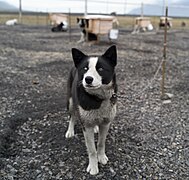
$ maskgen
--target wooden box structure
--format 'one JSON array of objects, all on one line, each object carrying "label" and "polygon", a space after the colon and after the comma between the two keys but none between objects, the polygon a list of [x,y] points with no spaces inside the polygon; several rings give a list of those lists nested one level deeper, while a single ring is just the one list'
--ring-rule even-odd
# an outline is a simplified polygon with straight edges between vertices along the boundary
[{"label": "wooden box structure", "polygon": [[137,25],[139,27],[145,28],[149,26],[151,23],[151,22],[150,18],[146,17],[137,17],[135,20],[135,25]]},{"label": "wooden box structure", "polygon": [[88,27],[86,27],[86,30],[91,33],[98,35],[101,35],[108,34],[113,27],[113,22],[115,18],[116,17],[111,16],[99,15],[86,15],[88,16],[84,16],[84,20],[85,19],[89,20]]},{"label": "wooden box structure", "polygon": [[[165,27],[165,23],[166,17],[160,17],[159,28]],[[172,18],[167,17],[167,27],[170,28],[172,27]]]},{"label": "wooden box structure", "polygon": [[135,20],[135,24],[134,29],[132,33],[133,34],[141,32],[152,31],[153,29],[153,27],[151,21],[149,17],[145,17],[141,16],[142,17],[137,17]]},{"label": "wooden box structure", "polygon": [[58,25],[62,22],[64,22],[68,23],[68,16],[66,14],[56,13],[49,13],[49,16],[50,24],[54,26]]},{"label": "wooden box structure", "polygon": [[[86,29],[86,38],[87,42],[89,39],[89,34],[91,37],[91,34],[95,35],[97,40],[94,40],[98,42],[99,40],[99,36],[102,35],[108,35],[108,37],[110,40],[114,40],[118,38],[118,30],[117,28],[119,23],[116,17],[115,16],[99,15],[88,15],[78,18],[79,19],[83,21],[85,26],[84,27],[85,31]],[[113,33],[113,36],[110,36],[110,33],[114,28],[116,31],[115,33],[114,30],[111,34],[112,35]]]}]

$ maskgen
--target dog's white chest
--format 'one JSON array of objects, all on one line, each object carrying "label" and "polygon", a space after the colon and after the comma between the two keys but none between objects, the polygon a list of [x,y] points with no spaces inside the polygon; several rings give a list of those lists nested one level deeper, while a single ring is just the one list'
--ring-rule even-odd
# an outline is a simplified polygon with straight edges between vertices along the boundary
[{"label": "dog's white chest", "polygon": [[79,107],[79,111],[81,120],[83,121],[85,125],[91,126],[98,125],[104,123],[106,123],[113,120],[116,114],[116,104],[113,104],[109,101],[111,100],[107,100],[103,101],[100,107],[100,108],[92,110],[84,110],[80,105]]}]

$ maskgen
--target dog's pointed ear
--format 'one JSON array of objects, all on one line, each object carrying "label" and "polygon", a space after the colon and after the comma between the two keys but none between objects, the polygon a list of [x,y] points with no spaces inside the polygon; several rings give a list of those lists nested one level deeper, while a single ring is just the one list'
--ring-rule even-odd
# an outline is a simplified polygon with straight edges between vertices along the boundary
[{"label": "dog's pointed ear", "polygon": [[83,59],[87,57],[87,55],[86,55],[79,50],[75,48],[72,48],[72,55],[74,62],[76,68],[77,68],[79,64],[80,64]]},{"label": "dog's pointed ear", "polygon": [[101,56],[103,57],[108,60],[109,60],[110,63],[114,66],[118,65],[117,64],[117,52],[116,47],[117,46],[113,45],[112,46],[108,48],[104,54]]}]

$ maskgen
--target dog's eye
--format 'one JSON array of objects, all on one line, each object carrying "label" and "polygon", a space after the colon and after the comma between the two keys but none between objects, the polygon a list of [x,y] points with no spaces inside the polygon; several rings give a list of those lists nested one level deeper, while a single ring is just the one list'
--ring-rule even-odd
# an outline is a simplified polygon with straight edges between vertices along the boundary
[{"label": "dog's eye", "polygon": [[104,69],[102,67],[97,70],[100,72],[102,72]]},{"label": "dog's eye", "polygon": [[88,69],[88,67],[84,67],[84,70],[87,71]]}]

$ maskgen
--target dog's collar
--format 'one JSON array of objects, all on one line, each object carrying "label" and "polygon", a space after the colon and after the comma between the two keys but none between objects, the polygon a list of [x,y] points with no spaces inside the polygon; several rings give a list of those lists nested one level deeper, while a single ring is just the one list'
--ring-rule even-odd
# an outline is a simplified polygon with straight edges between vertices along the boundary
[{"label": "dog's collar", "polygon": [[[110,102],[112,105],[116,104],[117,100],[117,94],[115,93],[114,92],[110,98]],[[103,101],[108,99],[106,98],[105,98],[98,96],[95,95],[95,98],[99,101]]]},{"label": "dog's collar", "polygon": [[94,97],[97,101],[102,101],[106,99],[101,96],[97,95],[93,95]]}]

